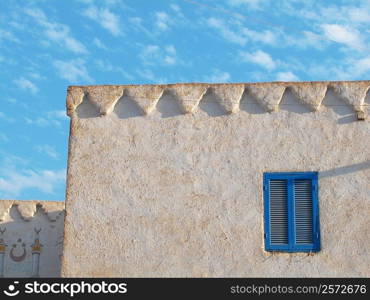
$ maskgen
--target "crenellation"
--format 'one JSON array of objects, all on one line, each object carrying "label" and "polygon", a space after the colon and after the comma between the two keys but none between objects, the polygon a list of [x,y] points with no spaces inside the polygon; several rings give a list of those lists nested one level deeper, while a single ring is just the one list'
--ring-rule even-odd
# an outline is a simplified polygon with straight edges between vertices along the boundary
[{"label": "crenellation", "polygon": [[246,87],[242,84],[237,84],[229,85],[223,84],[225,85],[215,85],[211,87],[212,90],[218,98],[220,102],[220,105],[224,108],[226,112],[231,113],[237,113],[239,110],[239,104],[244,92],[245,88]]},{"label": "crenellation", "polygon": [[174,92],[177,98],[184,113],[194,113],[198,106],[200,101],[206,93],[209,86],[202,84],[191,85],[187,84],[178,84],[171,88]]},{"label": "crenellation", "polygon": [[324,82],[318,82],[314,83],[298,83],[289,85],[290,89],[297,98],[299,100],[304,104],[308,106],[312,111],[318,111],[325,96],[327,91],[327,84]]},{"label": "crenellation", "polygon": [[307,106],[313,112],[320,110],[328,89],[333,89],[336,94],[344,101],[343,105],[348,105],[355,113],[364,111],[364,100],[370,87],[370,81],[359,81],[353,82],[349,81],[335,82],[274,82],[252,83],[218,84],[197,83],[191,84],[148,85],[92,86],[73,86],[68,89],[67,100],[67,115],[73,116],[76,109],[82,103],[85,96],[98,110],[100,116],[107,115],[113,112],[115,105],[124,98],[128,97],[132,99],[142,111],[143,115],[148,115],[155,111],[158,103],[165,92],[170,92],[173,96],[174,100],[179,102],[181,109],[184,114],[196,112],[200,102],[204,100],[205,94],[210,90],[215,96],[215,100],[224,108],[227,113],[237,113],[240,109],[239,105],[242,97],[246,93],[253,97],[267,112],[279,111],[281,101],[285,91],[289,89],[302,104]]},{"label": "crenellation", "polygon": [[364,82],[358,81],[360,82],[333,82],[328,85],[333,88],[335,93],[336,93],[354,109],[355,112],[362,112],[365,98],[368,91],[370,87],[370,83],[367,81],[362,81]]},{"label": "crenellation", "polygon": [[141,109],[145,115],[150,114],[155,108],[164,91],[164,90],[161,86],[151,85],[140,85],[138,86],[131,86],[126,88],[127,93],[135,102]]}]

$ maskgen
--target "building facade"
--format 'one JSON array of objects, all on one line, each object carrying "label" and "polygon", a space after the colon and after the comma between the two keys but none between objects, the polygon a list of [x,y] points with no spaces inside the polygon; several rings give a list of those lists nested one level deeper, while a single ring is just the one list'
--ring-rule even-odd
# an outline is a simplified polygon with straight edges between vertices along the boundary
[{"label": "building facade", "polygon": [[122,86],[72,86],[67,91],[67,111],[71,118],[69,148],[64,249],[62,264],[62,276],[83,277],[225,277],[234,276],[253,277],[370,276],[370,124],[367,117],[369,110],[369,81],[326,82],[219,84],[132,85]]},{"label": "building facade", "polygon": [[45,202],[27,201],[0,200],[0,277],[60,277],[61,271],[61,261],[63,241],[64,209],[64,202],[55,202],[49,201]]}]

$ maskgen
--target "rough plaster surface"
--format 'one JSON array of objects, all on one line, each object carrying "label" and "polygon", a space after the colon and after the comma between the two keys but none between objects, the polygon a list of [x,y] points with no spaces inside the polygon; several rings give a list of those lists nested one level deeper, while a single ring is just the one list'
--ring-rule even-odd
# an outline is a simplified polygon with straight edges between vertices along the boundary
[{"label": "rough plaster surface", "polygon": [[38,276],[43,277],[60,277],[60,259],[62,254],[63,238],[64,216],[64,202],[46,202],[26,201],[0,200],[0,245],[6,245],[5,250],[0,248],[0,263],[3,256],[3,265],[0,265],[0,276],[7,277],[29,277],[33,276],[32,272],[33,264],[32,258],[33,246],[37,238],[42,245],[39,257],[39,271]]},{"label": "rough plaster surface", "polygon": [[[116,101],[112,113],[102,116],[96,103],[105,103],[105,99],[92,98],[74,104],[73,95],[103,89],[107,95],[112,86],[70,87],[67,98],[67,108],[71,117],[66,208],[68,213],[66,217],[62,275],[67,276],[151,276],[155,277],[178,276],[185,277],[252,276],[273,277],[348,276],[370,276],[370,138],[370,120],[358,121],[356,112],[360,109],[367,114],[370,101],[366,95],[370,82],[359,82],[261,83],[244,85],[244,92],[240,85],[183,84],[154,86],[157,94],[149,95],[147,86],[120,86],[126,93]],[[296,253],[290,254],[265,252],[263,236],[263,203],[262,172],[319,171],[319,197],[322,251],[311,255]],[[144,115],[137,102],[158,98],[157,104],[150,114]],[[182,101],[191,99],[192,106],[185,110]],[[238,102],[237,109],[223,105]]]}]

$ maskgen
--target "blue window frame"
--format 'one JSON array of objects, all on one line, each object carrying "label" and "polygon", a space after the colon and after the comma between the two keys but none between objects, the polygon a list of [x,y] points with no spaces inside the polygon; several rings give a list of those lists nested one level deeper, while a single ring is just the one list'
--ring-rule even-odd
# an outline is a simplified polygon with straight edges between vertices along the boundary
[{"label": "blue window frame", "polygon": [[265,251],[271,251],[294,252],[315,252],[320,251],[320,237],[319,220],[318,197],[318,172],[296,172],[294,173],[265,173],[263,178],[265,222],[264,221],[265,233]]}]

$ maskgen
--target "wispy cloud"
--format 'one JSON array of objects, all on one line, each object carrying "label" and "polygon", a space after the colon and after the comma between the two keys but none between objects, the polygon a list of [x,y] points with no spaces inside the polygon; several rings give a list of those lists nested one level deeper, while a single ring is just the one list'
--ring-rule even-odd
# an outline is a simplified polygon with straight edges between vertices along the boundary
[{"label": "wispy cloud", "polygon": [[29,91],[33,94],[36,94],[39,90],[37,86],[34,83],[27,79],[23,77],[21,77],[19,78],[14,80],[14,83],[20,88],[24,90],[28,90]]},{"label": "wispy cloud", "polygon": [[71,59],[73,60],[66,61],[58,60],[54,61],[53,65],[57,70],[59,76],[64,79],[72,83],[83,82],[90,83],[93,81],[89,74],[87,69],[85,65],[85,61],[82,59]]},{"label": "wispy cloud", "polygon": [[249,8],[254,9],[260,9],[262,4],[267,1],[265,0],[228,0],[228,3],[232,6],[238,6],[245,5]]},{"label": "wispy cloud", "polygon": [[242,33],[251,40],[255,42],[261,42],[263,43],[273,45],[271,44],[276,44],[276,40],[277,34],[269,30],[257,31],[251,30],[247,28],[244,27],[242,30]]},{"label": "wispy cloud", "polygon": [[45,36],[50,40],[65,48],[75,53],[86,53],[88,52],[85,46],[81,42],[77,40],[72,36],[70,32],[70,28],[66,25],[61,23],[49,21],[46,15],[41,9],[34,8],[32,9],[26,9],[26,15],[31,16],[36,23],[43,27]]},{"label": "wispy cloud", "polygon": [[108,49],[104,43],[99,39],[95,37],[93,40],[93,44],[99,48],[105,50],[107,50]]},{"label": "wispy cloud", "polygon": [[229,82],[231,78],[230,74],[227,72],[222,71],[218,69],[212,69],[210,72],[210,74],[203,77],[203,79],[205,82],[214,83],[220,83]]},{"label": "wispy cloud", "polygon": [[155,26],[161,31],[165,31],[169,29],[170,28],[170,24],[173,22],[169,15],[165,12],[161,11],[157,12],[155,12]]},{"label": "wispy cloud", "polygon": [[66,114],[66,111],[64,110],[54,110],[46,113],[47,118],[52,119],[67,120],[69,119]]},{"label": "wispy cloud", "polygon": [[150,69],[146,68],[142,69],[140,69],[136,70],[136,73],[142,78],[151,82],[159,83],[163,83],[168,82],[168,79],[162,75],[154,74]]},{"label": "wispy cloud", "polygon": [[3,120],[7,122],[12,123],[15,121],[14,118],[8,116],[4,113],[0,111],[0,120]]},{"label": "wispy cloud", "polygon": [[257,50],[257,51],[249,53],[250,52],[240,52],[240,57],[242,61],[256,64],[268,70],[272,70],[276,68],[276,64],[275,62],[269,54],[261,50]]},{"label": "wispy cloud", "polygon": [[97,6],[91,5],[83,12],[83,15],[96,22],[113,35],[118,36],[122,34],[122,31],[120,25],[120,21],[119,16],[114,13],[108,8],[98,8]]},{"label": "wispy cloud", "polygon": [[295,74],[289,71],[287,72],[278,72],[276,76],[276,80],[279,81],[288,81],[286,82],[293,81],[298,81],[299,79]]},{"label": "wispy cloud", "polygon": [[140,31],[144,33],[148,36],[153,38],[156,35],[152,31],[147,29],[143,24],[143,19],[139,17],[135,16],[136,17],[132,17],[128,18],[128,20],[131,26],[134,30]]},{"label": "wispy cloud", "polygon": [[96,59],[98,60],[95,60],[95,65],[96,63],[97,68],[103,72],[116,72],[124,76],[125,79],[132,80],[134,79],[134,76],[128,72],[124,70],[121,66],[113,65],[108,61],[100,59]]},{"label": "wispy cloud", "polygon": [[329,39],[334,42],[346,45],[348,47],[353,49],[362,50],[364,49],[364,44],[359,32],[355,29],[348,26],[345,26],[337,24],[323,24],[321,26],[324,32],[324,35]]},{"label": "wispy cloud", "polygon": [[0,41],[5,40],[6,40],[16,43],[20,43],[20,40],[15,36],[14,35],[12,32],[4,30],[5,29],[0,29]]},{"label": "wispy cloud", "polygon": [[58,128],[62,128],[62,122],[66,122],[68,121],[68,117],[66,116],[66,112],[63,110],[53,110],[55,111],[51,111],[43,113],[42,116],[36,117],[38,118],[33,118],[25,117],[24,119],[26,123],[27,124],[32,125],[36,125],[42,127],[54,126]]},{"label": "wispy cloud", "polygon": [[217,18],[211,17],[206,20],[206,24],[210,27],[216,29],[219,34],[226,40],[232,43],[235,43],[241,45],[245,45],[247,41],[247,37],[243,34],[232,30],[227,26],[223,20]]},{"label": "wispy cloud", "polygon": [[43,145],[41,145],[35,146],[35,149],[39,152],[45,154],[54,159],[58,159],[59,155],[57,151],[56,151],[54,147],[47,144]]},{"label": "wispy cloud", "polygon": [[9,140],[8,136],[4,133],[0,132],[0,142],[8,142]]},{"label": "wispy cloud", "polygon": [[277,39],[278,33],[270,30],[261,30],[259,31],[253,30],[243,25],[239,20],[235,20],[228,22],[219,18],[211,17],[206,20],[206,25],[216,30],[217,33],[221,35],[226,41],[244,46],[248,41],[273,45],[277,43]]},{"label": "wispy cloud", "polygon": [[178,59],[176,53],[176,48],[172,45],[168,45],[163,48],[160,47],[156,45],[146,45],[142,50],[139,55],[140,58],[144,64],[151,65],[157,65],[157,64],[170,66],[171,65],[175,65],[178,63]]},{"label": "wispy cloud", "polygon": [[351,58],[348,62],[349,66],[349,71],[352,76],[352,77],[356,78],[364,75],[370,71],[370,56],[367,56],[362,58],[356,59]]},{"label": "wispy cloud", "polygon": [[30,169],[24,169],[18,171],[11,169],[0,170],[0,198],[9,198],[17,196],[25,190],[32,189],[36,189],[46,194],[53,194],[57,186],[61,184],[65,181],[66,173],[65,169],[55,171],[51,170],[39,170],[35,171]]}]

